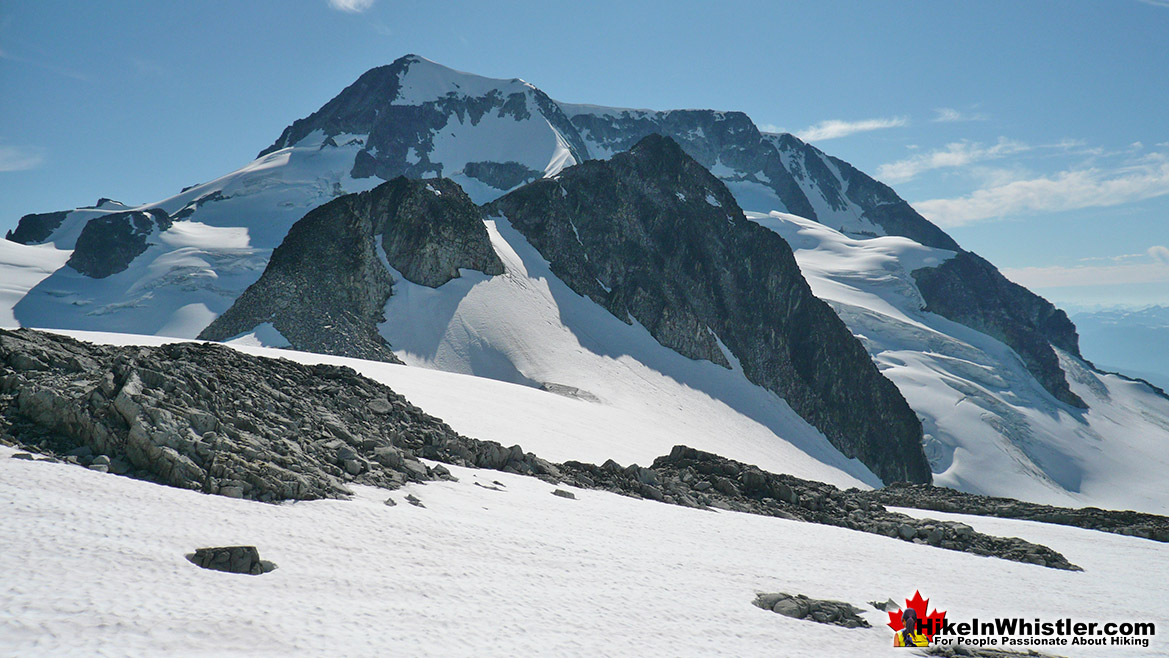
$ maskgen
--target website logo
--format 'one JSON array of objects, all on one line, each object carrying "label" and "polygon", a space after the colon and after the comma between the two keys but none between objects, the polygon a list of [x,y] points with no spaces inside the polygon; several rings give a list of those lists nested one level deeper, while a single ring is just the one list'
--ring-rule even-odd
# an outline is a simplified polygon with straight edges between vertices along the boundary
[{"label": "website logo", "polygon": [[894,647],[924,647],[933,645],[947,647],[965,646],[975,648],[1022,648],[1070,646],[1149,647],[1151,638],[1156,637],[1156,624],[1148,621],[1083,621],[1070,618],[1045,619],[1041,618],[1003,617],[963,620],[947,619],[947,611],[929,610],[929,600],[922,597],[919,591],[915,591],[914,596],[905,600],[905,607],[899,610],[886,609],[889,619],[888,625],[894,632]]},{"label": "website logo", "polygon": [[905,599],[905,607],[900,610],[891,610],[887,611],[890,620],[887,625],[895,631],[894,642],[894,647],[915,647],[928,646],[934,640],[934,635],[942,629],[945,623],[946,611],[937,611],[927,612],[929,600],[922,597],[919,591],[915,591],[914,596],[910,599]]}]

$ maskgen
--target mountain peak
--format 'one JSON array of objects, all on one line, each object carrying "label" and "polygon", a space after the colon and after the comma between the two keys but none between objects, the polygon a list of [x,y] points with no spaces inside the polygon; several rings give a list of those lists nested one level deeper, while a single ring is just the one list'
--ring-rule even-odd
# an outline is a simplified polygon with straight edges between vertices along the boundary
[{"label": "mountain peak", "polygon": [[688,157],[675,140],[659,133],[650,133],[637,142],[628,152],[643,157],[667,157],[673,159],[684,157]]}]

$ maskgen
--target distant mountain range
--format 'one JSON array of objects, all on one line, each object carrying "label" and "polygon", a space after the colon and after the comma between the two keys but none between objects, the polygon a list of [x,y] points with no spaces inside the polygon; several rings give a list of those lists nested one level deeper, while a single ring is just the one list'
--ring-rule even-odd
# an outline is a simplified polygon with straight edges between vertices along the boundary
[{"label": "distant mountain range", "polygon": [[1077,313],[1071,316],[1078,328],[1085,356],[1103,369],[1118,371],[1144,379],[1169,392],[1169,307],[1151,306],[1138,309],[1111,309]]},{"label": "distant mountain range", "polygon": [[524,80],[483,79],[410,55],[366,73],[316,112],[292,124],[248,166],[155,203],[133,208],[104,199],[94,207],[25,216],[0,251],[11,320],[31,327],[97,330],[245,342],[436,368],[497,379],[574,397],[582,404],[635,405],[640,414],[680,414],[663,388],[679,386],[717,400],[728,425],[746,420],[763,427],[776,444],[791,444],[862,481],[927,480],[969,491],[1056,503],[1169,510],[1161,475],[1169,462],[1169,398],[1140,382],[1098,371],[1082,358],[1075,324],[1044,299],[1005,279],[991,263],[962,248],[887,186],[791,135],[764,133],[743,113],[706,110],[650,111],[558,103]]}]

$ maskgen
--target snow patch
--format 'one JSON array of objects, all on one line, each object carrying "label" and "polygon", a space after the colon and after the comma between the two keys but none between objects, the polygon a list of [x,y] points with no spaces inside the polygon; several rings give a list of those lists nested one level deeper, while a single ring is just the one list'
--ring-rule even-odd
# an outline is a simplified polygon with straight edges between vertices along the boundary
[{"label": "snow patch", "polygon": [[223,342],[234,346],[251,347],[284,348],[290,347],[291,343],[270,323],[266,322],[258,325],[250,331],[237,335]]}]

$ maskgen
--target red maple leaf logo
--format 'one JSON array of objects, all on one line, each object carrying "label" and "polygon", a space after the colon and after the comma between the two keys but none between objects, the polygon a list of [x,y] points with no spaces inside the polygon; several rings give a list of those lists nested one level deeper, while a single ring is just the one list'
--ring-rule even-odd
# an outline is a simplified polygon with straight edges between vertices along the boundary
[{"label": "red maple leaf logo", "polygon": [[[906,607],[911,608],[917,613],[917,617],[920,622],[921,633],[932,642],[935,633],[941,629],[947,611],[940,611],[935,610],[927,615],[927,610],[929,599],[923,599],[919,591],[915,591],[913,599],[906,599]],[[902,616],[902,611],[887,611],[890,620],[888,626],[896,632],[900,632],[904,627]]]}]

